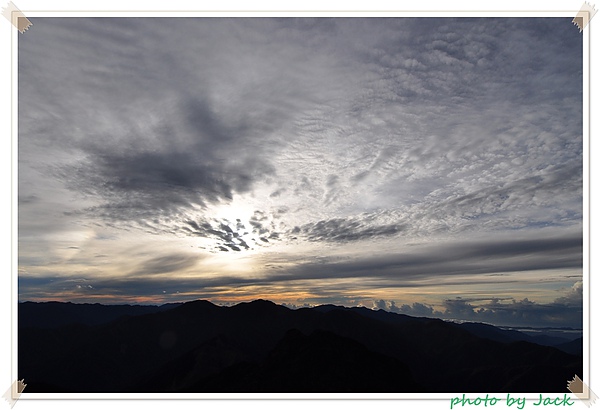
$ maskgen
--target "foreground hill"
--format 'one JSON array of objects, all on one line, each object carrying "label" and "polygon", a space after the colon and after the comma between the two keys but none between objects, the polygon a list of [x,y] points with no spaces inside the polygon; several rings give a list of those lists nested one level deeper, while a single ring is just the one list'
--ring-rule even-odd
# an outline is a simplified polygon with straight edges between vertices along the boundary
[{"label": "foreground hill", "polygon": [[81,322],[47,328],[38,325],[28,316],[35,308],[19,311],[19,379],[25,379],[30,392],[353,392],[566,392],[566,381],[582,371],[582,358],[553,348],[519,340],[502,342],[479,336],[458,325],[435,319],[419,318],[362,308],[346,308],[331,306],[293,310],[261,300],[229,307],[219,307],[205,301],[196,301],[155,310],[146,314],[121,316],[113,321],[90,325]]}]

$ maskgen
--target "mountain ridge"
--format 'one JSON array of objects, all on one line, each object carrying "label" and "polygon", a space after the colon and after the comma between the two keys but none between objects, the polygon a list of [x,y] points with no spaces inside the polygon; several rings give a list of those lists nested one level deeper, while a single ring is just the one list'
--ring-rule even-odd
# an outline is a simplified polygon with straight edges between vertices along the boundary
[{"label": "mountain ridge", "polygon": [[[386,373],[395,375],[414,391],[450,392],[455,391],[511,391],[556,391],[565,389],[565,380],[581,373],[582,359],[554,348],[523,341],[500,342],[475,335],[459,325],[437,319],[419,318],[365,309],[338,307],[290,309],[263,299],[227,307],[218,306],[206,301],[194,301],[146,314],[122,316],[112,321],[93,325],[75,324],[50,328],[19,325],[19,377],[29,381],[30,392],[49,390],[69,392],[142,392],[241,391],[241,386],[261,392],[287,390],[294,392],[316,391],[317,386],[300,383],[304,376],[314,379],[308,357],[327,357],[323,352],[326,346],[338,343],[340,347],[324,370],[332,382],[321,386],[322,392],[347,391],[334,382],[337,367],[348,366],[349,357],[368,374],[378,367],[377,363],[391,363]],[[376,385],[346,382],[356,392],[389,392],[407,391],[400,386],[394,387],[383,379]],[[285,380],[281,380],[282,369],[271,358],[281,351],[288,352],[280,356],[282,362],[295,364]],[[28,325],[30,310],[19,311],[19,320]],[[299,347],[293,350],[289,332],[294,332]],[[214,380],[226,383],[217,388]],[[303,354],[308,358],[299,361],[297,356]]]}]

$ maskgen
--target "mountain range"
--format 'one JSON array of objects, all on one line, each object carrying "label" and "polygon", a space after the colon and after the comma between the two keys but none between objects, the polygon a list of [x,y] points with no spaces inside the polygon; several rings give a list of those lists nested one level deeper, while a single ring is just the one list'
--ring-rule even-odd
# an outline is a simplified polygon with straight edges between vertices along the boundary
[{"label": "mountain range", "polygon": [[329,305],[294,310],[262,300],[225,307],[199,300],[190,302],[157,306],[116,306],[51,302],[42,303],[26,302],[18,304],[18,377],[27,383],[27,392],[86,393],[181,393],[200,392],[223,393],[323,393],[529,392],[566,392],[566,382],[576,374],[583,376],[582,340],[535,338],[524,333],[480,323],[456,323],[358,307],[351,308]]}]

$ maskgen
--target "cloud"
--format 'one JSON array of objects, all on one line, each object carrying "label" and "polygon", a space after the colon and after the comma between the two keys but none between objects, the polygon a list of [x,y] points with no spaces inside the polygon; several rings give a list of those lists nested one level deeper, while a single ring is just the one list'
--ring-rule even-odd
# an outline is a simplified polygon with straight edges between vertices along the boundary
[{"label": "cloud", "polygon": [[364,254],[359,257],[348,258],[323,264],[313,262],[299,263],[280,277],[287,278],[291,275],[298,279],[335,278],[351,278],[364,277],[373,280],[377,278],[388,286],[409,286],[412,281],[433,276],[440,278],[456,276],[473,275],[473,282],[485,274],[563,269],[581,269],[583,262],[583,244],[581,236],[567,236],[554,238],[540,239],[467,241],[468,240],[422,246],[411,252],[378,252],[374,257]]},{"label": "cloud", "polygon": [[510,303],[500,303],[495,298],[488,303],[477,307],[465,301],[457,300],[447,300],[443,303],[446,309],[441,316],[456,319],[476,321],[515,326],[534,324],[538,327],[549,326],[562,327],[560,326],[579,328],[583,328],[583,312],[581,302],[577,305],[560,303],[558,299],[551,303],[544,304],[531,301],[527,298],[520,300],[514,300]]},{"label": "cloud", "polygon": [[195,265],[199,258],[195,255],[191,255],[181,253],[173,254],[155,257],[147,261],[143,262],[136,274],[151,274],[149,275],[157,274],[161,274],[173,272],[180,272]]},{"label": "cloud", "polygon": [[583,302],[583,281],[576,281],[566,295],[560,297],[555,300],[555,304],[569,306],[581,307]]},{"label": "cloud", "polygon": [[34,203],[38,201],[39,201],[40,198],[35,195],[28,195],[26,196],[19,196],[18,198],[18,202],[19,206],[21,206]]},{"label": "cloud", "polygon": [[[88,208],[86,212],[104,218],[123,221],[150,220],[156,217],[171,216],[183,208],[204,207],[208,204],[231,201],[233,194],[248,192],[256,180],[274,172],[267,159],[252,155],[251,150],[240,155],[236,146],[244,137],[239,129],[230,130],[219,122],[204,104],[186,102],[182,111],[190,111],[176,120],[188,131],[183,142],[160,146],[139,147],[127,142],[118,147],[86,146],[87,157],[85,161],[60,167],[55,173],[72,189],[99,199],[102,205]],[[237,152],[234,156],[227,151]],[[133,142],[139,137],[133,136]]]},{"label": "cloud", "polygon": [[387,310],[387,306],[386,302],[382,299],[381,300],[375,301],[374,300],[373,307],[377,309],[382,309]]},{"label": "cloud", "polygon": [[304,225],[293,233],[303,233],[306,238],[311,241],[323,241],[344,242],[362,240],[372,238],[392,236],[402,232],[403,224],[377,225],[371,227],[368,219],[357,217],[344,219],[340,218],[319,221],[315,223]]},{"label": "cloud", "polygon": [[404,304],[398,308],[392,300],[390,308],[390,311],[409,315],[413,316],[424,317],[429,317],[433,316],[434,312],[432,307],[422,303],[415,302],[411,305]]},{"label": "cloud", "polygon": [[[582,39],[566,18],[428,18],[426,24],[415,18],[253,18],[151,19],[37,18],[35,30],[19,41],[19,244],[19,263],[32,277],[95,268],[134,275],[93,283],[95,294],[148,297],[178,290],[222,300],[240,290],[275,295],[288,289],[305,289],[307,302],[334,300],[364,302],[362,290],[411,288],[479,283],[488,295],[500,292],[493,285],[513,281],[515,291],[545,270],[577,276],[583,265]],[[469,313],[472,306],[497,317],[512,304],[484,307],[482,300],[447,301],[447,311]],[[159,252],[134,259],[120,255],[124,241],[153,249],[158,238],[165,243]],[[386,296],[387,309],[427,315],[431,301],[392,304]],[[194,267],[198,258],[181,251],[192,246],[214,268],[210,279]],[[58,275],[46,290],[25,279],[23,292],[63,292]],[[226,261],[241,261],[250,274],[230,275]],[[578,304],[576,290],[556,302]],[[177,273],[189,272],[195,281],[183,280]],[[510,295],[530,311],[522,296]]]},{"label": "cloud", "polygon": [[[54,166],[54,176],[96,204],[85,209],[87,216],[126,224],[157,219],[168,226],[171,217],[199,206],[230,201],[234,194],[253,194],[265,182],[271,195],[284,203],[297,195],[300,210],[317,198],[319,209],[307,225],[339,220],[338,209],[355,216],[371,205],[394,207],[413,216],[420,232],[459,232],[473,227],[473,218],[488,218],[504,227],[525,226],[529,223],[555,223],[566,204],[570,212],[563,224],[578,218],[581,210],[567,198],[579,197],[581,149],[577,149],[576,129],[566,128],[566,118],[578,118],[579,105],[566,103],[570,95],[557,89],[575,88],[580,70],[570,64],[579,55],[577,39],[556,28],[553,19],[432,19],[426,30],[415,19],[231,19],[175,21],[167,18],[152,26],[152,42],[134,34],[148,30],[151,22],[140,18],[124,29],[117,21],[75,20],[68,23],[81,31],[79,43],[97,45],[96,53],[86,53],[83,66],[68,64],[74,53],[67,40],[49,57],[42,48],[52,39],[64,39],[64,20],[45,20],[40,32],[42,44],[23,42],[22,47],[35,49],[23,60],[23,76],[40,69],[39,62],[29,56],[42,54],[49,79],[86,78],[64,88],[55,108],[58,117],[73,118],[80,133],[46,117],[47,131],[34,131],[45,108],[23,112],[23,147],[41,149],[35,135],[50,135],[55,145],[76,153],[77,159]],[[317,227],[310,240],[354,240],[338,226],[320,233]],[[406,227],[394,222],[378,227],[375,221],[356,236],[375,236]],[[550,214],[541,221],[529,213],[517,219],[516,212],[532,206]],[[547,88],[537,78],[551,78],[563,86],[553,87],[554,99],[545,95]],[[554,164],[563,182],[544,175],[542,164]],[[521,54],[523,37],[538,59]],[[128,75],[141,60],[146,63],[136,79]],[[128,52],[110,53],[111,43]],[[157,43],[164,52],[152,58]],[[96,99],[80,99],[86,90]],[[192,45],[185,38],[206,39]],[[98,87],[110,77],[106,90]]]},{"label": "cloud", "polygon": [[526,298],[519,300],[508,298],[494,298],[488,299],[484,298],[472,299],[457,298],[444,300],[442,310],[435,310],[432,306],[417,302],[410,305],[405,304],[398,308],[395,301],[378,300],[373,303],[374,308],[382,309],[392,312],[416,316],[435,317],[445,319],[492,323],[497,325],[514,326],[555,327],[564,327],[583,328],[582,293],[582,282],[578,281],[566,292],[566,296],[560,296],[550,303],[537,303]]}]

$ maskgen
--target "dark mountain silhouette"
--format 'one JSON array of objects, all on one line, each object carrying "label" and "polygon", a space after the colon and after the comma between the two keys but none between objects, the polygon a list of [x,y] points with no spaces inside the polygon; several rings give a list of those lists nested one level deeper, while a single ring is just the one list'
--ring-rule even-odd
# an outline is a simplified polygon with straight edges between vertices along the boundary
[{"label": "dark mountain silhouette", "polygon": [[[488,324],[469,322],[459,324],[460,327],[479,337],[505,343],[520,341],[525,341],[545,346],[552,346],[567,353],[576,354],[572,347],[578,344],[573,344],[571,339],[564,337],[560,337],[543,334],[533,336],[516,330],[508,330],[499,328]],[[578,354],[582,355],[582,348],[580,348]]]},{"label": "dark mountain silhouette", "polygon": [[165,304],[160,306],[142,305],[116,305],[88,304],[74,304],[70,302],[44,302],[40,303],[32,302],[24,302],[18,304],[19,318],[19,327],[28,327],[51,328],[74,324],[97,325],[111,322],[120,317],[125,316],[134,316],[156,312],[173,308],[182,304],[178,303]]},{"label": "dark mountain silhouette", "polygon": [[464,323],[458,324],[459,327],[479,337],[505,343],[520,341],[529,341],[535,343],[531,337],[523,333],[512,330],[504,330],[488,324],[472,322],[468,322]]},{"label": "dark mountain silhouette", "polygon": [[582,356],[583,354],[583,338],[581,337],[574,340],[557,345],[555,347],[561,350],[574,355]]},{"label": "dark mountain silhouette", "polygon": [[562,344],[566,343],[570,341],[570,339],[563,337],[552,336],[546,335],[536,335],[534,336],[530,335],[526,335],[531,337],[528,339],[524,339],[538,344],[548,346],[552,346],[556,347]]},{"label": "dark mountain silhouette", "polygon": [[[455,325],[478,337],[504,343],[520,341],[525,341],[545,346],[552,346],[571,354],[575,354],[568,338],[546,335],[545,334],[533,336],[527,334],[516,330],[508,330],[499,328],[488,324],[473,322],[466,322]],[[420,320],[424,322],[432,319],[423,317],[413,317],[403,314],[399,314],[386,311],[382,309],[374,310],[363,307],[353,307],[349,308],[332,305],[321,305],[313,309],[324,312],[343,309],[353,311],[364,316],[385,322],[400,324],[409,321],[416,321]],[[449,326],[454,324],[450,321]]]},{"label": "dark mountain silhouette", "polygon": [[[213,339],[176,361],[160,369],[156,378],[140,390],[153,391],[161,386],[169,385],[174,392],[271,392],[275,393],[298,392],[378,392],[382,391],[419,392],[423,390],[413,379],[408,367],[395,358],[370,351],[363,345],[351,339],[342,337],[323,330],[316,330],[308,336],[296,329],[290,329],[261,363],[254,362],[250,357],[239,356],[240,347],[235,345],[233,341],[220,338]],[[221,366],[225,360],[227,365]],[[217,370],[211,374],[210,370]],[[177,376],[184,374],[183,378]]]},{"label": "dark mountain silhouette", "polygon": [[[93,325],[70,322],[67,326],[30,326],[37,320],[27,316],[36,309],[19,309],[19,377],[26,380],[29,392],[301,392],[515,392],[566,392],[566,381],[582,371],[582,358],[553,348],[524,341],[513,341],[508,333],[503,341],[478,336],[463,326],[435,319],[419,318],[363,308],[348,308],[329,306],[294,310],[263,300],[221,308],[206,301],[196,301],[139,315],[125,314],[112,321]],[[77,311],[79,305],[70,304],[71,316],[86,315]],[[485,327],[487,333],[499,335],[495,330]]]}]

